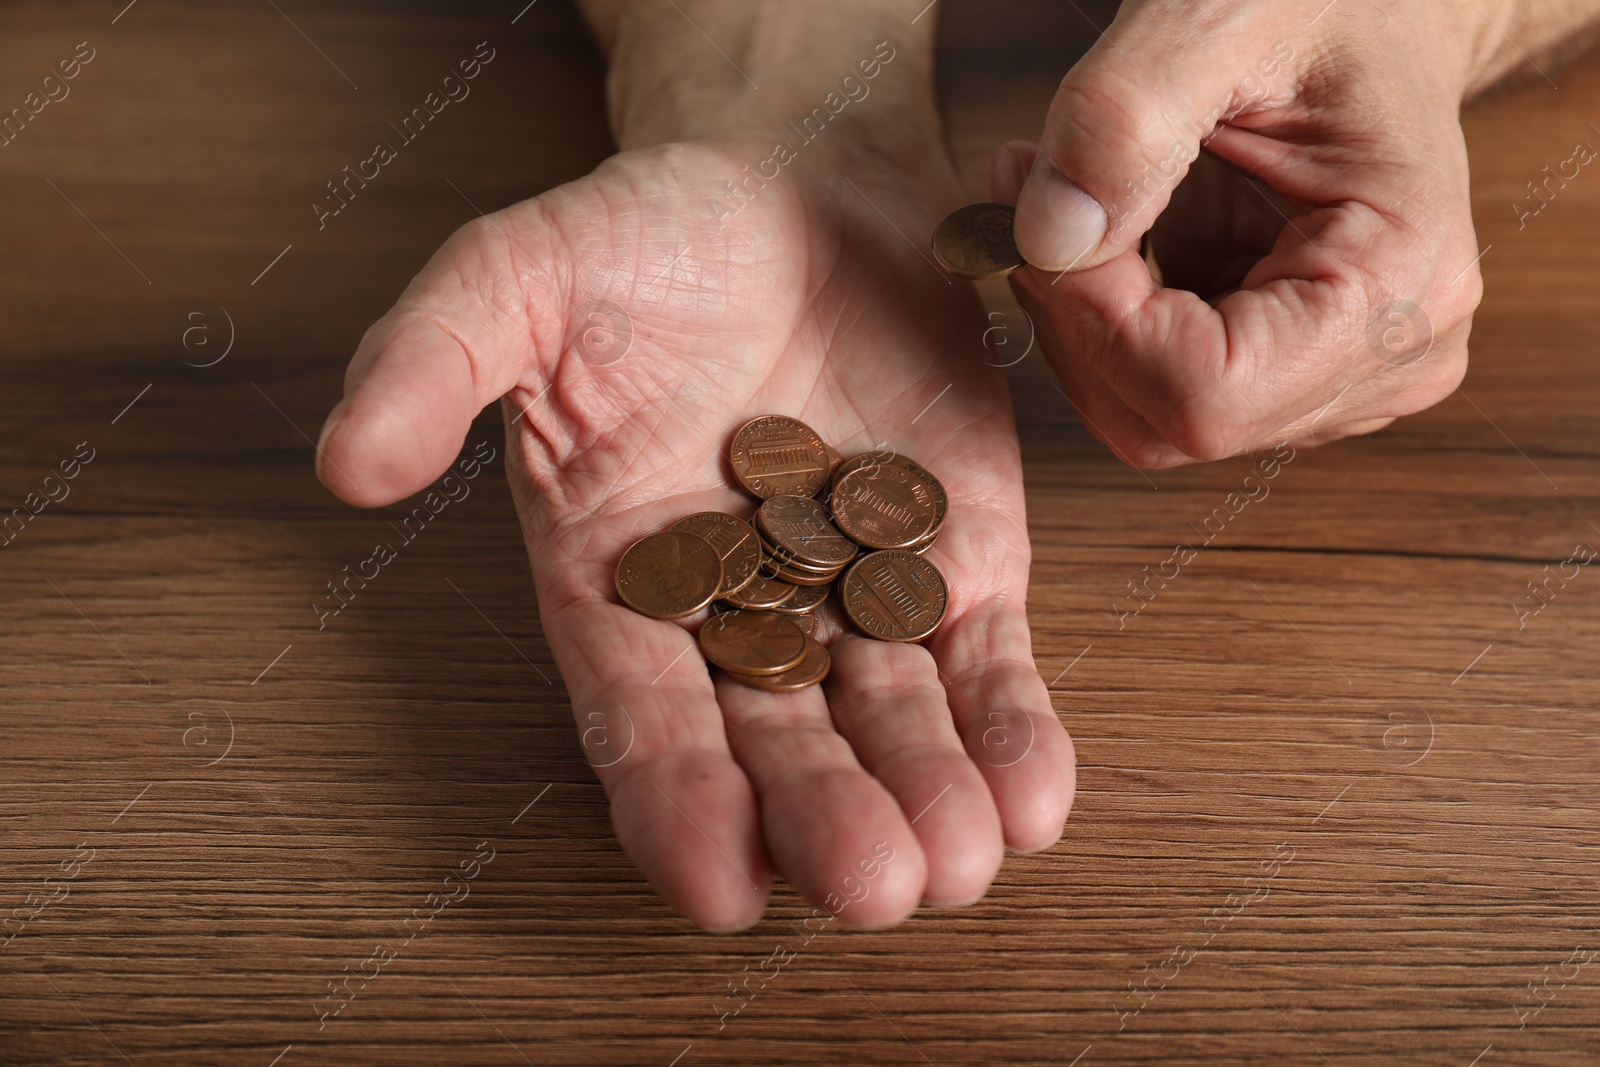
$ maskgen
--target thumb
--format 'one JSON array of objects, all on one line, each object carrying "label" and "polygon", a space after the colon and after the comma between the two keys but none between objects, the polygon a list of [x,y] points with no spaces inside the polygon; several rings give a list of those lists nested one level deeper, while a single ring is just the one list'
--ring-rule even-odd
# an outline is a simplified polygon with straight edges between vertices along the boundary
[{"label": "thumb", "polygon": [[1221,117],[1232,114],[1245,99],[1238,67],[1219,61],[1219,55],[1254,56],[1254,49],[1197,35],[1171,23],[1171,13],[1134,17],[1128,24],[1115,23],[1062,81],[1049,109],[1035,162],[1019,194],[1015,224],[1017,247],[1030,264],[1053,272],[1091,268],[1134,246],[1151,226]]},{"label": "thumb", "polygon": [[507,231],[514,224],[503,213],[498,220],[480,219],[459,229],[428,262],[389,312],[366,331],[345,374],[345,396],[327,417],[317,448],[317,477],[347,503],[370,507],[386,505],[421,490],[446,471],[458,454],[476,414],[512,388],[535,357],[540,323],[550,321],[548,292],[536,293],[518,279],[537,278],[547,272],[527,269],[527,260],[551,262],[539,252],[549,244],[536,233]]}]

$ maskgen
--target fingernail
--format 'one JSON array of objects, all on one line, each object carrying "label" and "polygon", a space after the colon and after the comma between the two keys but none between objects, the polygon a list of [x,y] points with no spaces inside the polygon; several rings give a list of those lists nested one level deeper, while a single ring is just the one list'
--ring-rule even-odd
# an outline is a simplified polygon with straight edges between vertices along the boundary
[{"label": "fingernail", "polygon": [[1021,158],[1007,146],[1003,145],[998,148],[992,161],[991,172],[991,184],[993,193],[999,202],[1015,205],[1026,176]]},{"label": "fingernail", "polygon": [[1021,191],[1018,202],[1016,238],[1019,251],[1030,264],[1046,270],[1067,270],[1075,266],[1098,247],[1107,230],[1108,218],[1102,206],[1063,174],[1042,153]]},{"label": "fingernail", "polygon": [[328,417],[320,434],[316,447],[315,471],[318,479],[326,488],[327,485],[325,449],[332,436],[345,419],[349,410],[342,399]]}]

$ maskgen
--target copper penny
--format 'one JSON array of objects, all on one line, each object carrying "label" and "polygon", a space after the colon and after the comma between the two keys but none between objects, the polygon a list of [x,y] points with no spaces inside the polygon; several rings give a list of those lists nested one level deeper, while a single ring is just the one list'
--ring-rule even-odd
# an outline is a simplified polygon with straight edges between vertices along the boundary
[{"label": "copper penny", "polygon": [[845,475],[868,466],[893,463],[900,459],[899,454],[891,448],[886,447],[878,451],[856,455],[844,460],[834,471],[830,479],[830,493]]},{"label": "copper penny", "polygon": [[740,681],[755,688],[770,692],[789,692],[801,690],[818,684],[826,678],[831,668],[831,658],[825,647],[808,636],[805,654],[797,666],[777,674],[757,676],[735,676]]},{"label": "copper penny", "polygon": [[713,547],[721,558],[723,570],[723,583],[717,594],[717,598],[725,598],[738,591],[755,578],[761,561],[761,549],[758,536],[750,524],[733,516],[719,512],[701,512],[686,517],[673,524],[671,529],[684,531],[700,537]]},{"label": "copper penny", "polygon": [[802,588],[828,586],[836,579],[837,573],[825,575],[817,575],[806,572],[792,571],[786,568],[779,568],[778,579]]},{"label": "copper penny", "polygon": [[776,580],[802,588],[826,586],[832,583],[839,575],[839,571],[830,572],[822,574],[808,571],[779,566],[775,570],[773,576]]},{"label": "copper penny", "polygon": [[933,527],[917,542],[908,549],[920,554],[933,544],[941,531],[948,515],[949,501],[942,483],[930,472],[905,456],[897,455],[887,462],[906,468],[918,476],[928,487],[935,501],[936,513]]},{"label": "copper penny", "polygon": [[794,596],[772,609],[778,613],[793,616],[807,615],[815,611],[827,598],[832,587],[831,582],[826,585],[800,587]]},{"label": "copper penny", "polygon": [[824,442],[824,448],[828,458],[829,466],[828,474],[824,484],[831,478],[833,473],[843,461],[843,457],[830,445]]},{"label": "copper penny", "polygon": [[1016,246],[1014,235],[1015,208],[998,203],[977,203],[958,209],[940,222],[933,233],[932,248],[935,257],[945,269],[963,278],[978,280],[1005,276],[1023,265],[1024,261]]},{"label": "copper penny", "polygon": [[810,612],[802,614],[786,616],[809,637],[815,637],[818,625],[817,613]]},{"label": "copper penny", "polygon": [[709,662],[732,672],[745,675],[768,675],[783,672],[799,664],[806,651],[809,638],[786,617],[772,612],[735,610],[713,616],[702,628],[699,635],[700,648]]},{"label": "copper penny", "polygon": [[812,496],[826,484],[830,467],[829,450],[814,430],[799,421],[785,416],[769,415],[749,421],[735,433],[729,452],[729,458],[735,477],[746,490],[763,500],[781,494]]},{"label": "copper penny", "polygon": [[840,478],[854,471],[875,465],[892,465],[902,467],[917,475],[928,487],[935,501],[936,513],[933,526],[923,538],[907,548],[920,554],[936,540],[948,515],[949,502],[947,494],[941,482],[928,470],[909,458],[890,449],[881,452],[861,454],[844,461],[835,471],[832,481],[835,489]]},{"label": "copper penny", "polygon": [[812,579],[818,581],[829,581],[836,577],[843,568],[820,570],[802,566],[783,556],[770,554],[763,558],[762,573],[774,577],[784,573],[799,575],[803,579]]},{"label": "copper penny", "polygon": [[828,510],[822,503],[812,498],[789,494],[782,494],[770,498],[761,505],[755,516],[756,524],[774,549],[793,557],[795,562],[812,569],[838,569],[853,559],[858,550],[857,545],[842,535],[830,520]]},{"label": "copper penny", "polygon": [[803,586],[826,584],[834,580],[843,568],[817,570],[798,565],[781,556],[768,553],[763,558],[760,571],[761,576],[796,585]]},{"label": "copper penny", "polygon": [[937,502],[932,492],[920,476],[903,466],[878,463],[860,467],[841,476],[835,485],[831,497],[835,524],[851,539],[869,548],[892,549],[914,545],[932,530],[938,514]]},{"label": "copper penny", "polygon": [[943,619],[948,606],[947,588],[942,575],[932,563],[913,553],[901,550],[871,552],[863,556],[846,571],[840,583],[840,598],[846,613],[854,624],[868,635],[883,640],[903,642],[920,641],[933,633]]},{"label": "copper penny", "polygon": [[667,531],[646,537],[634,543],[618,561],[614,583],[624,603],[638,612],[659,619],[673,619],[688,616],[707,606],[715,596],[723,580],[722,564],[717,552],[704,539],[683,531]]},{"label": "copper penny", "polygon": [[885,462],[895,455],[891,450],[880,453],[864,453],[845,459],[842,463],[835,467],[830,477],[830,495],[833,488],[844,475],[852,471],[871,464]]},{"label": "copper penny", "polygon": [[768,574],[769,568],[764,568],[749,583],[726,598],[727,602],[740,609],[770,610],[784,603],[798,592],[798,587]]},{"label": "copper penny", "polygon": [[763,571],[770,574],[777,566],[818,575],[833,575],[839,572],[843,565],[833,566],[814,566],[799,558],[792,553],[773,544],[758,530],[761,548],[763,553]]}]

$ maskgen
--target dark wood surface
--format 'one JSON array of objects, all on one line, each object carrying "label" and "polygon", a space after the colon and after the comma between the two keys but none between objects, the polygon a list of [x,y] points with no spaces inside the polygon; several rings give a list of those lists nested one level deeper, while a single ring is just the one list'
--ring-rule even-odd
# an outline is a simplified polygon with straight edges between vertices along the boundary
[{"label": "dark wood surface", "polygon": [[[485,5],[268,2],[75,0],[0,8],[0,106],[11,108],[84,39],[96,58],[1,152],[0,514],[10,513],[85,441],[96,457],[0,553],[0,915],[37,913],[0,950],[0,1064],[990,1064],[1570,1064],[1600,1059],[1600,887],[1596,875],[1600,573],[1584,568],[1521,630],[1514,604],[1580,544],[1600,547],[1599,182],[1587,169],[1520,231],[1510,204],[1579,141],[1600,143],[1600,64],[1579,64],[1467,115],[1486,289],[1463,393],[1372,437],[1299,454],[1148,606],[1121,626],[1111,604],[1242,485],[1250,460],[1147,474],[1120,465],[1083,431],[1035,353],[1013,368],[1036,556],[1030,599],[1039,668],[1078,747],[1080,791],[1066,837],[1047,853],[1009,859],[985,902],[870,934],[796,926],[810,910],[782,886],[765,923],[739,936],[704,935],[668,913],[619,850],[542,636],[499,461],[321,634],[307,604],[399,514],[344,508],[314,482],[311,444],[359,335],[450,230],[474,216],[584,173],[608,152],[598,61],[573,11],[556,0]],[[1035,133],[1056,79],[1095,33],[1074,5],[945,0],[942,77],[952,144],[976,198],[993,143]],[[498,51],[473,88],[321,233],[308,204],[483,39]],[[454,869],[495,853],[426,926],[401,927]],[[322,1026],[329,982],[365,970],[358,996]],[[733,1018],[729,986],[755,973],[757,995]],[[500,445],[493,414],[472,435]],[[993,306],[1021,323],[1001,284]]]}]

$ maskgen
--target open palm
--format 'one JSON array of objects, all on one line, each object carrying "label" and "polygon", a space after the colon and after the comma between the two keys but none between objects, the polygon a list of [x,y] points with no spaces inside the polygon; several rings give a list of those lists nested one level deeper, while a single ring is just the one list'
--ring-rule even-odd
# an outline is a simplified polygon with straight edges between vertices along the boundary
[{"label": "open palm", "polygon": [[[585,178],[472,223],[452,237],[362,342],[322,441],[324,482],[352,503],[382,505],[421,489],[454,460],[476,411],[502,397],[510,429],[509,470],[533,569],[545,633],[569,690],[586,752],[606,788],[620,842],[674,908],[709,929],[743,928],[761,917],[775,873],[852,924],[879,925],[902,919],[920,902],[957,905],[982,897],[1008,846],[1031,851],[1056,840],[1072,796],[1073,756],[1032,660],[1024,606],[1030,556],[1017,443],[1004,379],[981,360],[983,319],[973,290],[942,275],[918,249],[940,214],[960,201],[943,157],[913,172],[870,161],[841,174],[803,158],[763,187],[741,167],[768,154],[758,144],[676,145],[624,152]],[[927,647],[870,641],[825,622],[834,668],[824,688],[765,694],[710,671],[694,646],[693,626],[646,619],[617,603],[611,575],[625,546],[696,510],[753,511],[727,470],[727,441],[742,421],[769,412],[799,417],[844,455],[892,447],[930,469],[948,488],[950,517],[930,558],[946,575],[950,613]]]}]

